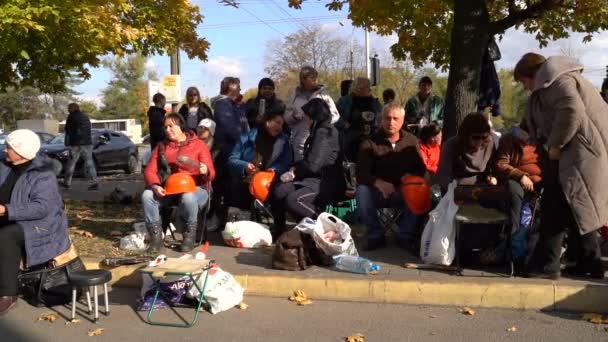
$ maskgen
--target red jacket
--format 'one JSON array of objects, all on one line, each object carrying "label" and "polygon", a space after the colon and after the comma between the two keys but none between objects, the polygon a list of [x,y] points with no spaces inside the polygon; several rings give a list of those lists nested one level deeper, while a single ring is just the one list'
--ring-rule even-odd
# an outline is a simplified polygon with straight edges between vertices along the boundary
[{"label": "red jacket", "polygon": [[437,171],[440,157],[441,147],[440,145],[429,145],[421,143],[420,146],[420,153],[425,164],[426,168],[430,175],[434,175]]},{"label": "red jacket", "polygon": [[[165,156],[172,172],[185,172],[193,175],[196,182],[199,186],[207,184],[213,180],[215,176],[215,171],[210,152],[206,144],[193,134],[188,131],[186,141],[181,143],[166,140],[161,143],[165,145]],[[158,165],[160,142],[151,153],[151,157],[144,171],[144,179],[147,187],[157,184],[162,186],[158,171]],[[208,176],[201,176],[198,167],[193,166],[177,161],[178,155],[182,155],[200,163],[204,163],[208,168]]]}]

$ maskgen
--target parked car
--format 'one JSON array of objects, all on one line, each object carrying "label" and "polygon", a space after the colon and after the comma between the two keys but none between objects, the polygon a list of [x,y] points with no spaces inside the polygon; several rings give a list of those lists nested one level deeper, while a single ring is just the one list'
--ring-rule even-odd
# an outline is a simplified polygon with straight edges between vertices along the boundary
[{"label": "parked car", "polygon": [[[5,157],[5,147],[6,149],[5,142],[6,138],[8,135],[8,133],[0,133],[0,160],[3,160]],[[56,136],[54,135],[49,133],[43,132],[35,132],[39,137],[42,144],[44,144],[49,142]]]},{"label": "parked car", "polygon": [[[95,165],[97,171],[122,170],[130,174],[135,172],[137,168],[137,149],[134,143],[126,136],[122,133],[105,129],[92,129],[93,153],[93,158]],[[69,158],[69,149],[64,144],[65,135],[61,133],[48,143],[41,146],[41,152],[46,154],[53,159],[56,174],[60,175],[63,171]],[[83,173],[83,161],[81,158],[77,163],[75,173]]]}]

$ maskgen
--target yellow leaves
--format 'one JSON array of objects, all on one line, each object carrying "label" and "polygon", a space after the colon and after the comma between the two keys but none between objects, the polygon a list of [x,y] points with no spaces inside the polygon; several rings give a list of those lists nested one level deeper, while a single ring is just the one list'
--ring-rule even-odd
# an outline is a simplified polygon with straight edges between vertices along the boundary
[{"label": "yellow leaves", "polygon": [[581,316],[582,319],[595,324],[608,324],[608,317],[604,317],[604,316],[600,314],[591,313],[587,313],[582,315]]},{"label": "yellow leaves", "polygon": [[506,329],[507,332],[515,332],[517,331],[517,327],[516,326],[512,326],[512,327]]},{"label": "yellow leaves", "polygon": [[346,337],[344,341],[347,342],[365,342],[365,338],[363,334],[359,333],[357,333]]},{"label": "yellow leaves", "polygon": [[71,227],[70,229],[73,234],[79,235],[86,238],[92,238],[95,236],[90,232],[75,228],[76,227]]},{"label": "yellow leaves", "polygon": [[50,313],[45,313],[39,316],[38,321],[46,321],[50,323],[54,323],[58,318],[58,317],[56,313],[48,312]]},{"label": "yellow leaves", "polygon": [[290,302],[291,301],[295,301],[298,305],[304,306],[302,305],[309,305],[313,303],[307,296],[303,290],[296,290],[295,292],[294,290],[294,295],[289,297]]},{"label": "yellow leaves", "polygon": [[93,329],[88,331],[88,333],[87,333],[89,337],[97,336],[102,335],[105,330],[104,328],[96,328],[98,329]]},{"label": "yellow leaves", "polygon": [[469,307],[465,307],[461,309],[461,313],[465,315],[468,315],[472,316],[476,314],[476,311]]},{"label": "yellow leaves", "polygon": [[238,306],[237,305],[238,309],[243,310],[247,310],[249,307],[249,305],[243,302],[239,303]]}]

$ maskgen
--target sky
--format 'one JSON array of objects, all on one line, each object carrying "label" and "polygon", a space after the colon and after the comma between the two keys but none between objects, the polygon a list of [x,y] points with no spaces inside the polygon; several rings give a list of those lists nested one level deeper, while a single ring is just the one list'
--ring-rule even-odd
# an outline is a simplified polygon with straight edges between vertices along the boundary
[{"label": "sky", "polygon": [[[319,23],[324,30],[332,31],[343,37],[351,37],[362,44],[364,40],[364,31],[360,28],[353,28],[347,18],[347,8],[340,12],[329,11],[323,6],[328,1],[314,0],[305,1],[300,11],[287,7],[287,0],[239,0],[240,8],[225,6],[214,0],[190,0],[199,6],[204,19],[197,29],[198,34],[209,40],[208,61],[190,60],[182,52],[181,59],[182,96],[188,86],[197,86],[204,97],[211,97],[217,95],[221,79],[226,76],[235,76],[241,78],[241,89],[255,88],[260,79],[267,76],[264,71],[264,55],[266,44],[269,40],[281,39],[310,23]],[[517,61],[524,53],[532,51],[541,53],[547,56],[561,54],[566,50],[575,55],[585,67],[584,75],[599,87],[606,74],[605,67],[608,63],[608,32],[595,35],[590,43],[582,44],[582,35],[572,35],[571,39],[552,42],[544,49],[540,49],[533,36],[511,28],[498,43],[502,53],[502,59],[496,62],[497,69],[513,67]],[[101,92],[107,85],[112,75],[104,68],[91,69],[92,78],[76,88],[82,100],[91,100],[101,105]],[[397,40],[396,36],[380,36],[370,33],[371,54],[377,54],[381,57],[390,55],[389,49]],[[154,56],[148,59],[146,67],[155,71],[162,77],[170,74],[169,56]]]}]

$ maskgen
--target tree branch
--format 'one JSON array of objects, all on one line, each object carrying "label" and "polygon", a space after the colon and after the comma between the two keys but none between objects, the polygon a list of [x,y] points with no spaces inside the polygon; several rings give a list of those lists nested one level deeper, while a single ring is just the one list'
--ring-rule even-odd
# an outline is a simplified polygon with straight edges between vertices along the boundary
[{"label": "tree branch", "polygon": [[493,35],[504,32],[509,28],[523,22],[528,19],[538,18],[543,13],[560,7],[564,4],[565,0],[543,0],[534,4],[530,4],[530,1],[526,1],[527,6],[524,10],[519,10],[516,8],[514,0],[509,0],[509,15],[506,17],[490,24],[490,29]]}]

